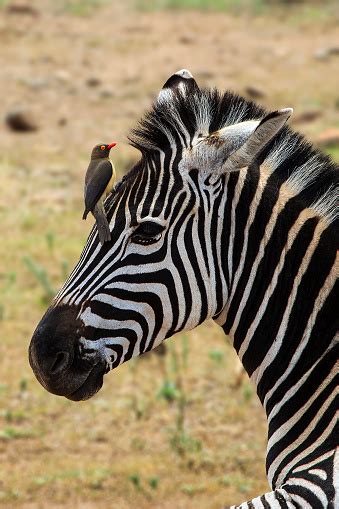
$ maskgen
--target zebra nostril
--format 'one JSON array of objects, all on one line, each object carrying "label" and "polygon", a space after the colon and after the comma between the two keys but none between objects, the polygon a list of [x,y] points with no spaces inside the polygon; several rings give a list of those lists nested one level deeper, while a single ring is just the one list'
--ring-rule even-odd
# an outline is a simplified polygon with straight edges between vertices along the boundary
[{"label": "zebra nostril", "polygon": [[68,352],[62,351],[57,353],[54,361],[49,370],[51,375],[55,375],[65,370],[69,363],[70,355]]}]

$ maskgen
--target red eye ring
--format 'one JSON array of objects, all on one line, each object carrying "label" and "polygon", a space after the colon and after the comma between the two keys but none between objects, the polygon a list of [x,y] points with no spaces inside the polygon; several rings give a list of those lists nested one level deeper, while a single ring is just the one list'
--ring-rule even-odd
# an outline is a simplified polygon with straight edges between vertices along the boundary
[{"label": "red eye ring", "polygon": [[102,150],[102,151],[106,149],[106,146],[105,145],[101,145],[100,149]]}]

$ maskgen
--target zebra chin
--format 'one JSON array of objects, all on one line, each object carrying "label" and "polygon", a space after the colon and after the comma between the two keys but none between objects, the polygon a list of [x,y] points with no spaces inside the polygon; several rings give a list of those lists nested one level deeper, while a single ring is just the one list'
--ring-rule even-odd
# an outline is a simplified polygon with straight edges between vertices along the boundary
[{"label": "zebra chin", "polygon": [[44,388],[51,393],[75,401],[90,399],[103,386],[103,376],[107,371],[105,363],[97,351],[83,355],[80,340],[84,325],[78,317],[79,311],[78,307],[74,306],[62,305],[64,306],[51,306],[41,320],[34,333],[29,346],[29,361],[32,369],[37,379]]}]

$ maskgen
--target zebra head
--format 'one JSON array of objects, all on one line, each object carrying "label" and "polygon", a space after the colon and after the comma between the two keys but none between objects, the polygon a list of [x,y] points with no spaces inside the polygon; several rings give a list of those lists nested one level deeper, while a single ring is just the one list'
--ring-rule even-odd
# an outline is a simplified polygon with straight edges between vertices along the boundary
[{"label": "zebra head", "polygon": [[141,159],[117,185],[105,204],[112,240],[101,246],[95,226],[90,234],[78,263],[36,329],[29,350],[30,363],[38,380],[50,392],[75,400],[90,398],[102,386],[104,374],[130,358],[150,350],[178,331],[192,329],[208,318],[217,316],[225,307],[232,275],[222,255],[223,245],[228,244],[229,229],[225,226],[224,217],[227,206],[227,185],[230,174],[252,164],[263,149],[281,129],[290,115],[292,110],[282,110],[267,115],[261,108],[231,93],[222,96],[216,91],[200,90],[189,71],[183,70],[171,76],[165,84],[151,110],[131,134],[130,141],[141,153]]}]

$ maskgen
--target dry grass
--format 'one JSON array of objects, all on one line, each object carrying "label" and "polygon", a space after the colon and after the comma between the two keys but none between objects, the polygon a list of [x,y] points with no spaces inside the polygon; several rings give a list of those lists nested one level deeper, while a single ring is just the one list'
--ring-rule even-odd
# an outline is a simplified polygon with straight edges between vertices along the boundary
[{"label": "dry grass", "polygon": [[[246,85],[254,85],[265,92],[264,104],[268,107],[294,106],[298,113],[316,109],[322,112],[315,122],[296,125],[312,138],[326,127],[338,127],[337,55],[323,61],[313,58],[316,50],[334,45],[337,26],[334,17],[324,17],[317,23],[314,17],[298,18],[297,13],[282,17],[251,18],[210,12],[139,12],[117,2],[100,2],[90,12],[80,13],[66,2],[57,10],[54,3],[42,1],[31,2],[38,9],[39,17],[0,12],[0,57],[7,63],[2,69],[1,93],[3,112],[20,103],[33,113],[40,128],[33,134],[15,134],[0,125],[2,147],[0,162],[1,181],[0,216],[2,239],[0,246],[0,325],[1,329],[0,428],[0,508],[95,508],[217,508],[224,504],[251,498],[268,489],[264,472],[265,424],[263,413],[248,380],[244,379],[236,388],[233,384],[237,363],[233,350],[215,325],[207,323],[189,334],[187,364],[181,372],[187,403],[185,414],[185,434],[177,437],[178,399],[159,397],[167,375],[175,383],[176,377],[171,354],[163,361],[151,356],[126,364],[107,376],[103,390],[90,401],[76,404],[49,394],[38,385],[28,365],[27,348],[32,333],[46,306],[43,296],[47,293],[29,269],[32,263],[45,269],[49,286],[57,289],[64,277],[66,260],[70,269],[76,261],[90,226],[81,221],[83,174],[91,146],[100,141],[119,141],[113,156],[121,175],[138,155],[125,144],[125,136],[169,74],[182,67],[190,68],[201,84],[232,88],[243,94]],[[170,342],[179,357],[185,339],[181,336]],[[89,87],[86,81],[94,76],[101,81],[97,87]]]}]

